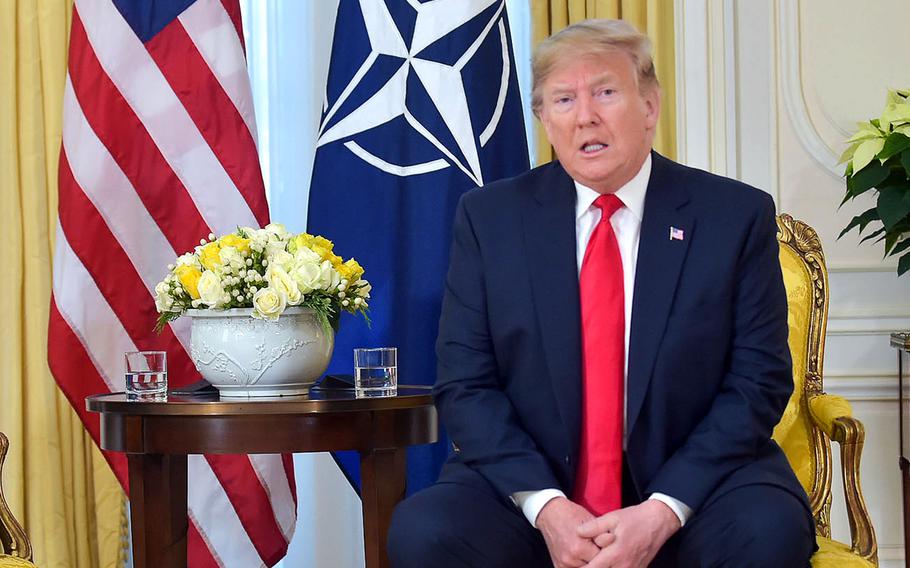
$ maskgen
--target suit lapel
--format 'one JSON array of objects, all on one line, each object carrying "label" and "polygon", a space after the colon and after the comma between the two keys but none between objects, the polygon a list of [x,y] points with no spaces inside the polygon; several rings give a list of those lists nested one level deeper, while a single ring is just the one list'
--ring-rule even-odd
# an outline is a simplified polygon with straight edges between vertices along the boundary
[{"label": "suit lapel", "polygon": [[[675,296],[678,280],[695,228],[695,219],[685,208],[689,194],[678,176],[673,176],[673,163],[657,154],[652,152],[652,170],[645,199],[636,271],[631,322],[627,390],[627,433],[631,431],[640,412],[653,372],[655,361]],[[670,228],[682,230],[682,235],[677,233],[671,240]]]},{"label": "suit lapel", "polygon": [[567,444],[573,456],[577,450],[580,432],[581,385],[580,350],[580,314],[576,257],[575,208],[576,193],[573,182],[558,163],[554,163],[547,171],[534,191],[533,199],[527,201],[523,216],[525,237],[535,311],[542,338],[547,366],[553,385],[554,396],[568,435]]}]

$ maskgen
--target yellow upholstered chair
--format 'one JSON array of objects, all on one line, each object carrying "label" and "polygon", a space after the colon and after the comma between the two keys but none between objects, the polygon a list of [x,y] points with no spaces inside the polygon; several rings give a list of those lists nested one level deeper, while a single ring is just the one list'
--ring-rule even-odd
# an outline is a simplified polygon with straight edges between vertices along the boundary
[{"label": "yellow upholstered chair", "polygon": [[2,492],[2,468],[8,449],[8,440],[4,434],[0,432],[0,568],[34,568],[34,564],[30,562],[32,552],[30,543],[22,527],[14,517],[9,509]]},{"label": "yellow upholstered chair", "polygon": [[[849,403],[841,397],[825,394],[822,389],[822,374],[828,303],[828,282],[823,252],[816,232],[806,224],[787,215],[780,215],[777,220],[781,263],[788,300],[789,344],[793,360],[794,392],[773,437],[783,449],[800,482],[806,491],[815,521],[819,550],[812,559],[812,568],[835,568],[870,567],[878,565],[876,538],[860,487],[859,467],[864,438],[863,424],[853,417]],[[840,444],[844,491],[852,541],[850,547],[831,539],[830,522],[832,475],[831,440]]]}]

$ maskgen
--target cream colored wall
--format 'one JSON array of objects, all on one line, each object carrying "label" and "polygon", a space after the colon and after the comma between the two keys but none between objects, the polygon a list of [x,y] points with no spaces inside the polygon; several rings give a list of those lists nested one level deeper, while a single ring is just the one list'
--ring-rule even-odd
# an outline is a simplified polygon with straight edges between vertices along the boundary
[{"label": "cream colored wall", "polygon": [[[910,3],[905,0],[878,0],[862,3],[851,0],[676,0],[677,24],[680,160],[751,183],[773,194],[780,210],[808,222],[820,233],[830,272],[831,300],[824,378],[826,391],[847,396],[868,431],[861,475],[865,494],[877,530],[882,566],[902,566],[903,553],[897,435],[898,424],[896,355],[887,343],[890,331],[910,329],[910,274],[899,280],[894,273],[895,260],[882,260],[881,246],[859,245],[855,232],[837,242],[836,237],[852,216],[871,206],[871,200],[836,209],[843,195],[842,167],[835,164],[855,123],[879,114],[888,87],[910,87],[910,71],[902,28],[910,18]],[[832,525],[836,538],[849,542],[849,530],[842,505],[832,511]]]}]

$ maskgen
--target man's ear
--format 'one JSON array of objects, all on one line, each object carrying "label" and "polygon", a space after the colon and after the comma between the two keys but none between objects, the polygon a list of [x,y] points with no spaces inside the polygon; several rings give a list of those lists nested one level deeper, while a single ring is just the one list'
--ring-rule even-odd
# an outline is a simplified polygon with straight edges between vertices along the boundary
[{"label": "man's ear", "polygon": [[649,130],[656,128],[659,117],[661,105],[661,99],[659,87],[650,87],[642,94],[644,101],[646,112],[646,125]]}]

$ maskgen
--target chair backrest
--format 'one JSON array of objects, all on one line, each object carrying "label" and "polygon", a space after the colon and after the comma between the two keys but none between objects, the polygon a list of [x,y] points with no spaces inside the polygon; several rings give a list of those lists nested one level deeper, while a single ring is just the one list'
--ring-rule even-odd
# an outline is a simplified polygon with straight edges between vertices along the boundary
[{"label": "chair backrest", "polygon": [[822,373],[828,304],[828,280],[823,251],[817,233],[808,225],[785,214],[777,217],[781,265],[788,303],[789,345],[793,361],[794,391],[781,420],[774,430],[773,437],[784,451],[797,477],[807,493],[819,536],[830,537],[830,517],[832,469],[830,440],[813,422],[809,413],[808,402],[811,397],[822,393]]},{"label": "chair backrest", "polygon": [[5,554],[16,557],[31,560],[32,553],[31,545],[23,528],[13,516],[3,495],[2,486],[2,471],[9,444],[7,437],[0,431],[0,555]]}]

